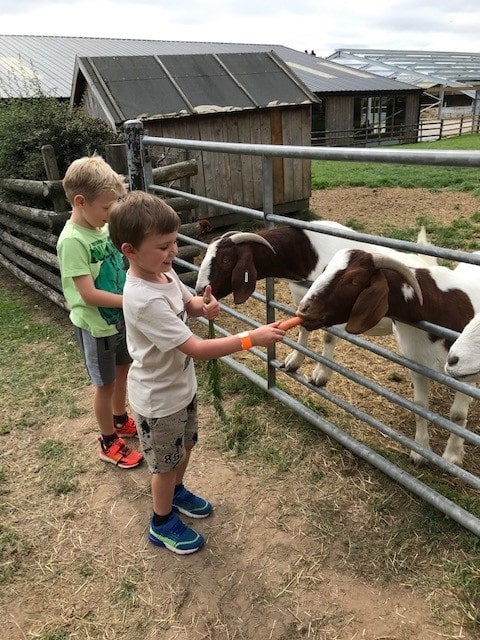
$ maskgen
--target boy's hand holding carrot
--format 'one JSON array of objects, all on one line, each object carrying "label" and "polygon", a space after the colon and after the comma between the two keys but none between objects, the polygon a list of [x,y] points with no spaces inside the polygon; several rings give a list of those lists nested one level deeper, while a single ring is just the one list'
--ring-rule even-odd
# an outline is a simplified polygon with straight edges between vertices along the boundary
[{"label": "boy's hand holding carrot", "polygon": [[253,346],[269,346],[283,339],[287,330],[301,323],[301,318],[297,317],[294,317],[290,319],[282,322],[276,322],[262,326],[248,332]]}]

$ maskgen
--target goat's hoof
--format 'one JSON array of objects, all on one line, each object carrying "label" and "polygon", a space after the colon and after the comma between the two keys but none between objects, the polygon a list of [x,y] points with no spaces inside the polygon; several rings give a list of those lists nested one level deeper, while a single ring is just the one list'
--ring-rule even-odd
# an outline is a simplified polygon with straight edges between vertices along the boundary
[{"label": "goat's hoof", "polygon": [[281,366],[282,369],[288,372],[295,372],[299,369],[300,365],[296,365],[295,363],[292,364],[287,361],[289,360],[285,360],[285,361]]},{"label": "goat's hoof", "polygon": [[410,458],[413,464],[417,467],[422,466],[426,462],[425,458],[416,452],[412,451],[410,453]]},{"label": "goat's hoof", "polygon": [[293,367],[289,366],[285,363],[283,363],[280,368],[285,371],[294,373],[297,372],[297,371],[299,367]]},{"label": "goat's hoof", "polygon": [[283,367],[286,371],[295,372],[298,370],[303,362],[304,358],[298,358],[298,354],[294,353],[287,356],[283,364]]},{"label": "goat's hoof", "polygon": [[312,384],[318,387],[325,387],[331,378],[332,372],[331,370],[326,370],[322,367],[318,368],[317,366],[314,370],[309,380]]},{"label": "goat's hoof", "polygon": [[444,459],[453,464],[459,467],[463,467],[463,457],[455,454],[449,454],[445,451],[442,456]]},{"label": "goat's hoof", "polygon": [[309,378],[309,382],[315,386],[320,387],[325,387],[329,381],[331,377],[313,375]]}]

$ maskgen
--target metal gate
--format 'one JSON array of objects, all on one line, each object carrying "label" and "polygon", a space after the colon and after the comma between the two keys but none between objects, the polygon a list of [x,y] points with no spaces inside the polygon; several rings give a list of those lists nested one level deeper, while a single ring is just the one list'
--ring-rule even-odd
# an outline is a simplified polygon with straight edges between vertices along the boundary
[{"label": "metal gate", "polygon": [[[480,167],[480,152],[303,147],[213,142],[152,137],[145,135],[141,121],[133,120],[125,123],[130,188],[144,190],[164,196],[181,196],[194,202],[212,205],[227,213],[234,213],[262,222],[269,228],[278,224],[317,231],[310,223],[273,214],[273,197],[272,160],[276,157],[308,159],[352,161],[466,167]],[[261,156],[263,172],[263,212],[154,184],[148,148],[155,145],[176,148]],[[400,484],[480,537],[480,519],[353,437],[303,404],[298,398],[280,389],[276,380],[281,364],[275,357],[275,346],[264,352],[254,348],[250,351],[265,364],[265,376],[260,375],[232,357],[223,357],[222,361],[359,457],[366,461]],[[281,372],[312,392],[334,404],[409,450],[414,450],[445,473],[457,478],[476,490],[480,490],[480,478],[453,464],[326,389],[313,386],[302,374]],[[474,446],[480,446],[480,436],[461,427],[431,410],[426,410],[370,379],[356,373],[285,337],[284,343],[300,351],[306,356],[382,396],[387,400],[425,418],[446,431],[455,433]],[[480,390],[469,384],[461,383],[446,375],[434,371],[366,340],[337,328],[328,328],[328,332],[460,392],[480,400]],[[461,262],[480,264],[480,258],[468,253],[361,233],[322,229],[322,233]],[[265,295],[252,294],[265,305],[266,323],[275,321],[275,310],[293,314],[293,309],[275,300],[275,286],[272,278],[267,278]],[[425,321],[414,326],[453,341],[459,334]],[[222,303],[222,311],[252,327],[260,326],[258,322]],[[179,234],[179,240],[205,249],[206,243]],[[215,328],[219,335],[231,335],[218,323]],[[192,264],[176,259],[178,265],[192,269]]]}]

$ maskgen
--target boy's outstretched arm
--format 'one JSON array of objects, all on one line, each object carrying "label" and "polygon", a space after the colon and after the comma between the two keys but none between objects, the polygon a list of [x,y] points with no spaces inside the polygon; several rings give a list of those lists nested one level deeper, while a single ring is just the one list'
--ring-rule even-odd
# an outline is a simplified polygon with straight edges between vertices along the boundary
[{"label": "boy's outstretched arm", "polygon": [[285,331],[279,328],[280,322],[278,321],[271,324],[261,326],[251,330],[230,336],[206,340],[193,336],[177,347],[183,353],[196,359],[203,360],[214,359],[240,351],[255,346],[267,347],[281,340],[285,335]]}]

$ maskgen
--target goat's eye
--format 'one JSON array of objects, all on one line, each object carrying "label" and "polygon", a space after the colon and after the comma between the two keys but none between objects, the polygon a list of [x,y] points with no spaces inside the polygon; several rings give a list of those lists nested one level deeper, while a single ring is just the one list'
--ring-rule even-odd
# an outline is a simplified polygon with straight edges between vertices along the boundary
[{"label": "goat's eye", "polygon": [[353,278],[350,282],[350,284],[353,286],[358,286],[360,284],[358,280],[354,278],[354,280]]}]

